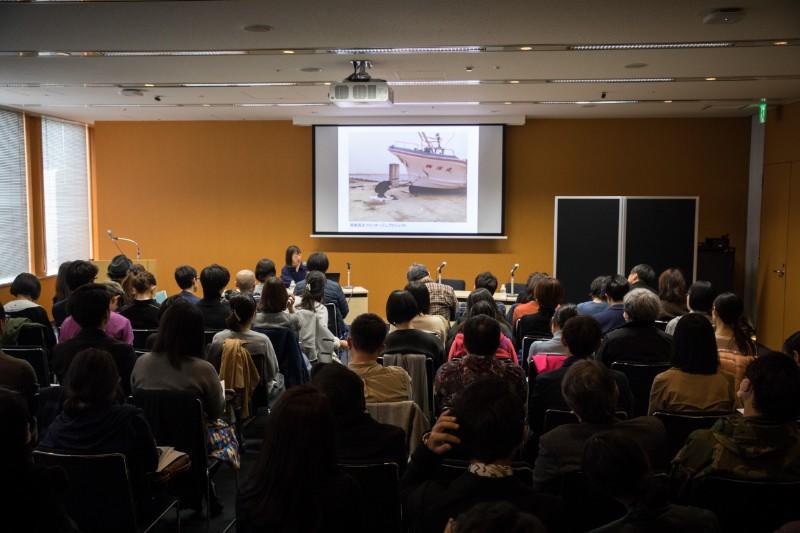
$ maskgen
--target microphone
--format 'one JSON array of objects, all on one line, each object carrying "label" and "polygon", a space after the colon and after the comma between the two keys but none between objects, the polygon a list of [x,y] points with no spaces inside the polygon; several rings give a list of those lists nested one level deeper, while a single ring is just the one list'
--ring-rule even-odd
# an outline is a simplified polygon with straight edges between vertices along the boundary
[{"label": "microphone", "polygon": [[347,272],[347,283],[344,288],[348,289],[352,289],[351,280],[351,264],[350,262],[346,262]]},{"label": "microphone", "polygon": [[108,237],[110,238],[121,255],[124,255],[124,253],[120,247],[118,243],[118,238],[114,236],[112,229],[108,229],[107,232]]},{"label": "microphone", "polygon": [[517,263],[515,263],[512,268],[511,272],[510,273],[511,276],[514,276],[520,265]]},{"label": "microphone", "polygon": [[137,260],[141,259],[141,250],[139,244],[134,240],[128,238],[115,236],[112,230],[108,228],[107,234],[114,243],[120,253],[124,255],[124,253],[121,249],[117,243],[117,241],[123,241],[128,242],[132,244],[136,247],[136,258]]},{"label": "microphone", "polygon": [[441,283],[442,279],[442,273],[443,269],[447,266],[447,262],[446,261],[442,261],[440,265],[439,265],[437,269],[438,279],[438,283],[442,284]]}]

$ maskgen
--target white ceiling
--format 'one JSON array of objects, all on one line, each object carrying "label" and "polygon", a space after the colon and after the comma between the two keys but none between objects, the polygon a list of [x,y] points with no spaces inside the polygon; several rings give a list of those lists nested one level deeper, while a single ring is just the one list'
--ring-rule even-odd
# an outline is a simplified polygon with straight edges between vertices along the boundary
[{"label": "white ceiling", "polygon": [[[524,115],[531,117],[739,116],[750,114],[761,97],[775,104],[800,99],[800,0],[752,0],[747,4],[694,0],[540,0],[514,1],[441,0],[293,2],[240,0],[163,2],[0,2],[0,105],[87,122],[99,120],[221,120],[290,118],[300,116],[361,116]],[[338,81],[352,72],[348,60],[355,57],[373,60],[372,76],[392,81],[482,80],[496,83],[464,86],[394,86],[396,105],[387,109],[340,109],[328,104],[326,82]],[[758,45],[711,49],[583,51],[520,51],[520,46],[619,43],[704,42],[709,41],[766,41]],[[148,51],[155,50],[257,50],[255,55],[190,57],[37,57],[29,52]],[[435,54],[360,54],[356,56],[315,53],[313,49],[388,47],[455,46],[507,46],[515,51]],[[743,21],[728,25],[703,25],[702,18],[711,8],[744,7]],[[552,79],[657,78],[678,78],[668,83],[545,83]],[[173,87],[183,83],[251,83],[256,82],[299,82],[294,86],[202,88]],[[604,91],[608,100],[636,100],[640,103],[610,104],[542,104],[546,101],[598,101]],[[274,28],[266,33],[246,33],[244,26],[265,23]],[[120,85],[143,88],[143,96],[120,96]],[[647,63],[644,68],[625,68],[630,63]],[[789,41],[787,46],[772,46],[772,42]],[[309,67],[321,68],[319,72],[300,71]]]}]

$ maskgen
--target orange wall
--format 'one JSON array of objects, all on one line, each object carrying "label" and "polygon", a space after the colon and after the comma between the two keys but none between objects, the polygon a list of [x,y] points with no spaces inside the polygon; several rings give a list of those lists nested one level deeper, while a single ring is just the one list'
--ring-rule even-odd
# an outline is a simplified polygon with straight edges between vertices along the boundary
[{"label": "orange wall", "polygon": [[[216,260],[231,269],[252,268],[260,257],[269,257],[281,264],[286,245],[295,243],[307,254],[315,249],[328,252],[332,271],[344,271],[345,261],[353,262],[353,283],[370,289],[370,310],[382,314],[388,292],[405,284],[405,272],[410,262],[420,261],[432,268],[441,260],[448,260],[447,277],[468,279],[468,286],[476,273],[487,268],[503,279],[513,263],[521,263],[520,279],[535,270],[552,271],[554,195],[700,195],[700,238],[728,233],[735,248],[744,250],[749,137],[749,119],[715,119],[530,120],[527,125],[506,128],[507,240],[311,239],[311,129],[282,121],[242,122],[97,122],[94,133],[95,146],[97,225],[100,237],[95,247],[97,258],[109,258],[117,252],[104,235],[107,228],[140,241],[145,257],[158,259],[157,280],[171,293],[177,289],[171,276],[176,266],[186,262],[199,268]],[[740,254],[735,268],[741,286],[744,261]]]}]

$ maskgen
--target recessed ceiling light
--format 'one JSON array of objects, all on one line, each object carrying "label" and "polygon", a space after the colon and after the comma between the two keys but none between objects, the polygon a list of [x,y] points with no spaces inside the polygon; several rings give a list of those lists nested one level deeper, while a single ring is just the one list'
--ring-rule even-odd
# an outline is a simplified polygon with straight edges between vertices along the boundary
[{"label": "recessed ceiling light", "polygon": [[631,63],[624,65],[625,68],[632,69],[644,68],[645,67],[649,65],[647,63],[639,62],[633,62],[635,63]]},{"label": "recessed ceiling light", "polygon": [[715,81],[718,79],[715,77],[706,77],[705,80],[708,81]]},{"label": "recessed ceiling light", "polygon": [[293,50],[283,50],[283,53],[286,54],[293,54],[296,52]]},{"label": "recessed ceiling light", "polygon": [[319,67],[305,67],[300,69],[300,71],[310,73],[314,73],[321,72],[323,69]]},{"label": "recessed ceiling light", "polygon": [[672,78],[604,78],[606,79],[599,78],[594,79],[556,79],[548,80],[549,83],[645,83],[668,82],[676,81]]},{"label": "recessed ceiling light", "polygon": [[203,107],[211,107],[211,104],[202,104]]},{"label": "recessed ceiling light", "polygon": [[664,100],[663,102],[668,104],[669,103],[673,103],[673,100]]},{"label": "recessed ceiling light", "polygon": [[531,46],[523,46],[519,48],[521,49],[519,50],[524,51],[529,51],[533,49]]},{"label": "recessed ceiling light", "polygon": [[249,32],[262,33],[271,31],[273,28],[272,26],[263,24],[255,24],[249,25],[244,27],[243,30]]},{"label": "recessed ceiling light", "polygon": [[151,83],[144,83],[144,86],[147,87],[155,87],[155,84]]},{"label": "recessed ceiling light", "polygon": [[468,72],[472,72],[473,71],[473,67],[471,66],[466,66],[465,65],[464,70]]},{"label": "recessed ceiling light", "polygon": [[486,51],[484,47],[476,46],[445,46],[441,47],[417,47],[395,48],[362,48],[340,49],[333,49],[327,51],[339,55],[373,54],[412,54],[435,53],[474,53]]},{"label": "recessed ceiling light", "polygon": [[512,84],[518,84],[520,83],[519,80],[510,80],[509,83]]},{"label": "recessed ceiling light", "polygon": [[507,101],[503,103],[505,104],[503,105],[510,105],[513,103],[509,101]]},{"label": "recessed ceiling light", "polygon": [[574,45],[569,46],[567,49],[581,51],[606,50],[625,50],[648,49],[673,49],[696,48],[721,48],[734,46],[733,42],[691,42],[687,43],[633,43],[611,44],[596,44]]},{"label": "recessed ceiling light", "polygon": [[399,80],[397,81],[390,81],[387,83],[391,86],[450,86],[473,85],[479,85],[481,80]]},{"label": "recessed ceiling light", "polygon": [[328,86],[332,85],[331,84],[331,82],[324,82],[323,85]]},{"label": "recessed ceiling light", "polygon": [[772,45],[779,46],[783,46],[788,45],[788,41],[776,41],[772,43],[774,44]]}]

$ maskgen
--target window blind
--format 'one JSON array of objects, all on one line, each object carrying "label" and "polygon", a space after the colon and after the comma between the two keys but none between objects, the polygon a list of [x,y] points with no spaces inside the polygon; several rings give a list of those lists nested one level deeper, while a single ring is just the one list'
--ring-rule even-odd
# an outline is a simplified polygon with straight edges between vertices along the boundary
[{"label": "window blind", "polygon": [[29,271],[28,216],[28,203],[23,119],[22,114],[0,109],[0,283],[10,282],[17,274]]},{"label": "window blind", "polygon": [[50,118],[42,118],[42,145],[44,184],[45,233],[46,255],[46,270],[48,275],[56,274],[59,266],[64,261],[90,258],[90,231],[86,127]]}]

